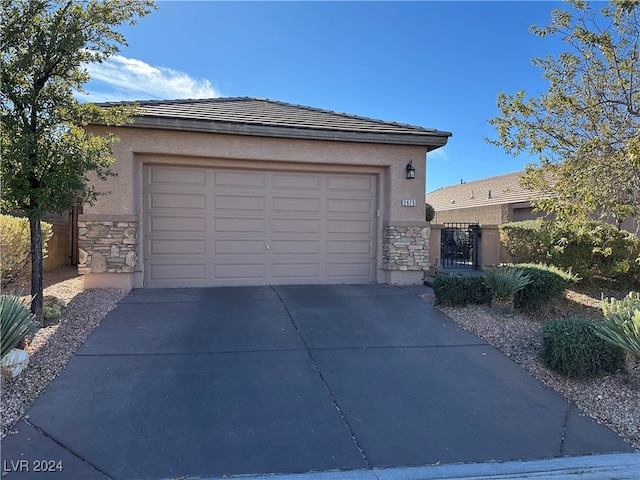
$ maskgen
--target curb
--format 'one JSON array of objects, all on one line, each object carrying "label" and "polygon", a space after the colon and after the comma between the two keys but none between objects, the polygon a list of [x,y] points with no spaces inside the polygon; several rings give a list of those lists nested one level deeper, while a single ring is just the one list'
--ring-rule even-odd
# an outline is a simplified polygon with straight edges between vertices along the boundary
[{"label": "curb", "polygon": [[189,479],[208,480],[236,479],[257,480],[516,480],[520,479],[547,480],[637,480],[640,476],[640,453],[627,453],[554,458],[550,459],[437,465],[410,467],[376,468],[369,470],[329,471],[298,474],[236,475],[218,477],[189,477]]}]

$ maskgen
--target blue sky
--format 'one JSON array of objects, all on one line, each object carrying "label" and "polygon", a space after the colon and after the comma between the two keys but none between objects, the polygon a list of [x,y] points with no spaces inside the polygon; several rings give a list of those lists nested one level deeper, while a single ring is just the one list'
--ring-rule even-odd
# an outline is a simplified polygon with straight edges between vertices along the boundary
[{"label": "blue sky", "polygon": [[486,143],[484,137],[495,137],[495,131],[486,121],[497,115],[496,96],[500,90],[511,94],[522,89],[535,96],[547,89],[540,71],[531,65],[531,58],[561,51],[558,39],[541,39],[527,31],[532,24],[548,25],[552,9],[563,5],[559,2],[532,1],[362,2],[270,2],[157,1],[158,9],[134,26],[121,29],[130,44],[106,63],[88,67],[94,79],[86,85],[90,101],[105,101],[248,96],[275,100],[453,132],[447,146],[428,154],[427,192],[451,184],[520,170],[533,159],[508,157],[502,150]]}]

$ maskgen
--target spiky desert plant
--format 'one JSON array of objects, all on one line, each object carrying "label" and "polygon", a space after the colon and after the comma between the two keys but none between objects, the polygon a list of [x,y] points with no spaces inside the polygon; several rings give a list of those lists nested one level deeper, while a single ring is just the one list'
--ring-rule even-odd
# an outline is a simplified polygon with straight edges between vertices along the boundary
[{"label": "spiky desert plant", "polygon": [[511,301],[516,293],[522,289],[531,282],[530,276],[520,269],[511,267],[502,267],[486,271],[485,282],[497,300],[502,301]]},{"label": "spiky desert plant", "polygon": [[10,295],[0,295],[0,360],[8,353],[31,331],[35,328],[36,324],[34,315],[24,306],[20,302],[18,297]]},{"label": "spiky desert plant", "polygon": [[640,359],[640,309],[628,314],[622,313],[614,313],[606,320],[596,325],[596,334],[608,342],[621,348],[631,354]]}]

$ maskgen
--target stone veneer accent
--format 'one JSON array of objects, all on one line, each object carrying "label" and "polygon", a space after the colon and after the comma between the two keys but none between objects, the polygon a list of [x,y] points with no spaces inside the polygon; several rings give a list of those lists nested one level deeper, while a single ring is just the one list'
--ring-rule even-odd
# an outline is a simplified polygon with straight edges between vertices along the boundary
[{"label": "stone veneer accent", "polygon": [[409,226],[389,225],[384,227],[383,260],[383,269],[388,270],[411,271],[421,271],[429,269],[429,242],[430,226]]},{"label": "stone veneer accent", "polygon": [[80,220],[78,224],[78,236],[79,256],[78,273],[82,274],[93,273],[129,273],[134,272],[137,262],[137,243],[138,221],[122,221]]}]

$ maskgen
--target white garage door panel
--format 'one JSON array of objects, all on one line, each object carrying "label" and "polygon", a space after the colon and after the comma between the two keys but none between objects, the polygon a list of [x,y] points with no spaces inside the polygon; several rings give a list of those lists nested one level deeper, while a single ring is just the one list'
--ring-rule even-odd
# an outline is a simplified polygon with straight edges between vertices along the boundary
[{"label": "white garage door panel", "polygon": [[[214,173],[214,184],[219,187],[221,186],[228,190],[238,186],[240,191],[245,191],[247,187],[253,187],[252,191],[264,189],[266,185],[266,175],[262,173],[250,172],[218,171]],[[254,187],[262,187],[257,189]]]},{"label": "white garage door panel", "polygon": [[320,241],[316,240],[274,240],[271,242],[271,249],[275,255],[281,254],[290,255],[297,254],[316,255],[321,254]]},{"label": "white garage door panel", "polygon": [[338,263],[336,264],[329,264],[326,266],[328,278],[340,278],[346,276],[350,276],[362,278],[364,282],[375,273],[374,272],[371,266],[363,263]]},{"label": "white garage door panel", "polygon": [[320,199],[314,198],[290,197],[275,197],[273,200],[273,211],[285,213],[290,212],[298,213],[301,212],[308,213],[312,212],[319,213],[321,204]]},{"label": "white garage door panel", "polygon": [[238,283],[240,279],[249,279],[257,282],[261,282],[265,275],[265,266],[262,264],[234,264],[230,265],[214,265],[214,274],[216,279],[229,281],[227,283]]},{"label": "white garage door panel", "polygon": [[205,266],[200,264],[196,265],[172,264],[166,264],[164,265],[152,265],[145,267],[150,269],[150,277],[156,279],[159,285],[170,286],[174,285],[181,280],[186,281],[193,285],[202,285],[206,277],[205,272]]},{"label": "white garage door panel", "polygon": [[193,217],[161,216],[159,215],[151,218],[150,227],[150,231],[155,231],[157,232],[162,231],[201,232],[205,232],[206,228],[206,217]]},{"label": "white garage door panel", "polygon": [[164,286],[315,283],[363,283],[376,281],[376,210],[377,206],[376,179],[375,175],[357,175],[230,170],[148,165],[144,169],[144,195],[145,201],[144,224],[145,286]]},{"label": "white garage door panel", "polygon": [[264,242],[260,240],[241,240],[236,239],[232,240],[214,240],[214,253],[217,255],[231,254],[232,255],[252,255],[250,254],[262,255],[265,248],[264,246]]},{"label": "white garage door panel", "polygon": [[169,166],[165,167],[156,165],[150,173],[150,179],[153,184],[157,186],[164,184],[168,184],[172,186],[176,184],[189,185],[206,185],[206,169],[193,168],[185,169],[178,169]]},{"label": "white garage door panel", "polygon": [[150,253],[153,255],[164,255],[168,256],[185,255],[199,255],[204,257],[206,253],[206,240],[184,239],[151,239],[150,242],[151,249]]},{"label": "white garage door panel", "polygon": [[256,218],[214,218],[214,231],[218,234],[243,232],[248,233],[264,233],[266,228],[264,219]]},{"label": "white garage door panel", "polygon": [[299,189],[320,191],[320,178],[314,175],[306,174],[288,174],[274,173],[274,188],[284,191],[291,190],[299,190]]},{"label": "white garage door panel", "polygon": [[261,212],[265,210],[265,201],[264,197],[259,197],[239,195],[214,195],[214,210],[220,210],[230,212],[239,212],[243,215],[245,211],[250,211],[254,212],[259,211]]},{"label": "white garage door panel", "polygon": [[327,233],[348,233],[372,235],[374,233],[371,231],[372,225],[371,221],[362,220],[339,220],[331,219],[327,221]]},{"label": "white garage door panel", "polygon": [[305,233],[318,234],[320,231],[320,221],[318,220],[299,219],[275,218],[273,221],[273,233],[282,233],[286,234],[291,233]]}]

